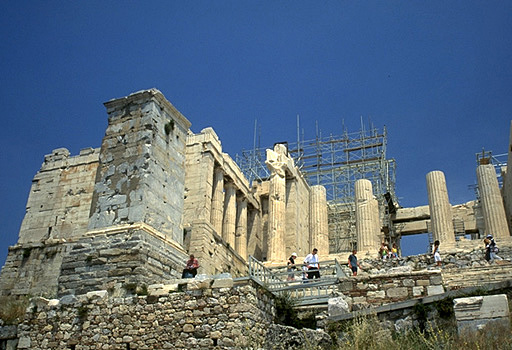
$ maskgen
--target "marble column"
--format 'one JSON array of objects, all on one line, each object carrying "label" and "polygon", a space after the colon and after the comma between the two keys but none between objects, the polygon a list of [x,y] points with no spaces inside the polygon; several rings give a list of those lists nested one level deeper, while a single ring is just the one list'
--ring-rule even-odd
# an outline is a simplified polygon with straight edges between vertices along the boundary
[{"label": "marble column", "polygon": [[360,179],[355,182],[355,206],[356,228],[358,252],[376,257],[381,241],[381,233],[378,202],[373,195],[372,185],[370,181],[366,179]]},{"label": "marble column", "polygon": [[427,188],[433,240],[439,240],[442,246],[455,246],[455,237],[453,224],[452,207],[449,200],[445,177],[443,171],[431,171],[426,176]]},{"label": "marble column", "polygon": [[220,167],[216,167],[214,171],[214,177],[212,195],[211,212],[211,216],[210,221],[215,230],[217,234],[222,235],[222,228],[224,205],[224,195],[223,191],[224,185],[224,175],[223,171]]},{"label": "marble column", "polygon": [[274,151],[267,149],[267,158],[266,163],[271,172],[270,178],[269,199],[268,241],[267,260],[275,262],[283,262],[286,260],[285,241],[286,204],[286,181],[285,174],[286,164],[284,160],[285,149],[283,145],[279,144],[275,146]]},{"label": "marble column", "polygon": [[310,221],[311,225],[310,229],[311,235],[311,244],[313,248],[317,248],[319,250],[319,254],[326,257],[329,253],[328,219],[327,210],[326,190],[324,186],[319,185],[311,186],[311,195],[310,199],[311,203],[310,208],[311,212],[310,215],[311,219]]},{"label": "marble column", "polygon": [[494,166],[490,164],[480,165],[477,168],[477,179],[485,226],[485,234],[492,234],[496,240],[510,240],[510,235],[504,208],[503,201],[500,191]]},{"label": "marble column", "polygon": [[512,232],[512,122],[511,120],[508,154],[507,169],[504,177],[503,190],[503,197],[507,222],[509,228],[509,232]]},{"label": "marble column", "polygon": [[242,257],[247,260],[247,199],[241,196],[237,198],[237,211],[236,228],[235,249],[238,253]]},{"label": "marble column", "polygon": [[225,241],[235,250],[235,242],[236,220],[236,188],[233,182],[226,182],[225,185],[224,210],[223,220],[222,227],[222,236]]}]

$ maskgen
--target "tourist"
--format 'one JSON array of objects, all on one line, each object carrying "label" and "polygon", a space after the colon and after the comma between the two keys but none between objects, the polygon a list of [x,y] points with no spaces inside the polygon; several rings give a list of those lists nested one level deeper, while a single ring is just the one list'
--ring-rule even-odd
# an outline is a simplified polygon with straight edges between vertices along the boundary
[{"label": "tourist", "polygon": [[440,257],[439,247],[440,243],[439,240],[436,240],[434,243],[433,253],[434,259],[436,263],[437,266],[440,267],[442,263],[441,256]]},{"label": "tourist", "polygon": [[182,278],[193,278],[196,276],[199,265],[198,260],[193,256],[195,255],[191,254],[188,261],[187,262],[182,274]]},{"label": "tourist", "polygon": [[288,260],[287,265],[287,269],[288,275],[287,279],[288,281],[292,281],[295,280],[294,271],[296,270],[295,261],[296,257],[297,259],[297,255],[294,251]]},{"label": "tourist", "polygon": [[386,260],[388,257],[389,249],[387,245],[383,242],[382,241],[379,251],[379,256],[382,260]]},{"label": "tourist", "polygon": [[[486,237],[487,241],[488,239],[488,244],[486,247],[489,252],[489,256],[490,262],[493,262],[495,260],[503,260],[502,258],[497,255],[497,254],[499,250],[496,244],[492,235],[490,234],[489,233]],[[487,256],[487,251],[486,254]]]},{"label": "tourist", "polygon": [[491,259],[490,250],[490,242],[491,242],[489,238],[487,237],[482,241],[484,242],[485,250],[485,259],[488,263]]},{"label": "tourist", "polygon": [[391,251],[391,257],[394,258],[398,258],[398,252],[397,248],[396,243],[393,243]]},{"label": "tourist", "polygon": [[304,264],[306,264],[308,271],[308,279],[320,278],[320,271],[318,252],[317,248],[314,248],[311,253],[307,255],[304,261]]},{"label": "tourist", "polygon": [[304,262],[304,264],[302,266],[302,281],[303,283],[307,283],[308,279],[308,274],[307,272],[308,270],[306,262]]},{"label": "tourist", "polygon": [[358,251],[354,249],[351,255],[349,255],[348,260],[348,265],[351,269],[353,274],[353,276],[357,276],[358,268],[358,267],[361,268],[360,264],[358,262],[357,255],[356,257],[357,252]]}]

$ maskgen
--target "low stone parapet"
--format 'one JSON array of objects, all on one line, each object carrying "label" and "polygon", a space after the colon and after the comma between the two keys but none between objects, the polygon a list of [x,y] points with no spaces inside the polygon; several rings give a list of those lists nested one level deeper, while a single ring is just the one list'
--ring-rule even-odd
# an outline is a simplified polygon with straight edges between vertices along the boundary
[{"label": "low stone parapet", "polygon": [[386,275],[370,275],[351,277],[340,279],[339,284],[339,290],[347,299],[348,303],[352,305],[352,310],[357,310],[392,303],[444,293],[441,272],[438,270],[394,273]]}]

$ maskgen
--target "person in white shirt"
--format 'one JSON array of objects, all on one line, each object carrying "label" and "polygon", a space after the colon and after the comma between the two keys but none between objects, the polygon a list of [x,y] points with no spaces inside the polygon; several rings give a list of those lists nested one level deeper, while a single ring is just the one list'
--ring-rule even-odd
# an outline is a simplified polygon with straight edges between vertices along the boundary
[{"label": "person in white shirt", "polygon": [[307,267],[308,271],[308,279],[320,278],[320,271],[319,273],[320,267],[319,263],[318,248],[313,248],[312,253],[307,255],[304,261],[304,263]]}]

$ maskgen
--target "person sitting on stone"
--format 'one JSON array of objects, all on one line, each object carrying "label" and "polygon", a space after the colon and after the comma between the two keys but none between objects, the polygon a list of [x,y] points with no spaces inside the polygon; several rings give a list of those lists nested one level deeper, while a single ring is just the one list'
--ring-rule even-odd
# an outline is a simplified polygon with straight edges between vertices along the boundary
[{"label": "person sitting on stone", "polygon": [[196,276],[199,265],[198,260],[193,256],[195,255],[191,254],[188,261],[187,262],[182,274],[182,278],[193,278]]},{"label": "person sitting on stone", "polygon": [[489,233],[486,237],[486,238],[488,241],[486,248],[489,252],[489,258],[490,262],[493,262],[495,260],[503,260],[502,258],[497,255],[497,254],[499,250],[496,244],[492,235],[490,234]]},{"label": "person sitting on stone", "polygon": [[398,258],[398,250],[396,244],[397,243],[393,243],[391,251],[391,257],[394,258]]},{"label": "person sitting on stone", "polygon": [[379,250],[379,257],[384,260],[388,258],[388,254],[389,250],[387,246],[383,241],[381,244],[381,248]]}]

